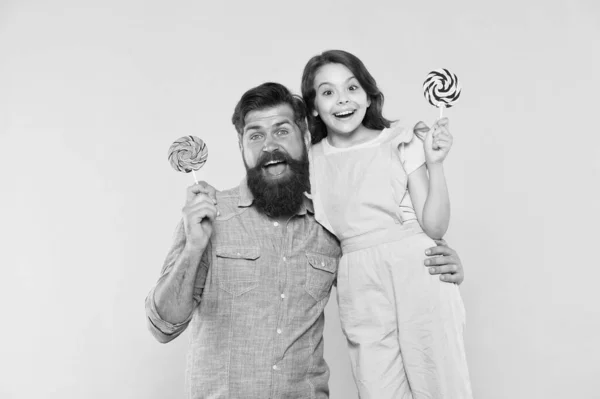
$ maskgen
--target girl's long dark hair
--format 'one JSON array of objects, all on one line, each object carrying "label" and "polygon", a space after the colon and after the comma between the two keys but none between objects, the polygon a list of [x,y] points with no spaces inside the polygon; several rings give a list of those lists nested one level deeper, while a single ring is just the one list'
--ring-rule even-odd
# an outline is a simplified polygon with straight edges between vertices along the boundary
[{"label": "girl's long dark hair", "polygon": [[348,52],[341,50],[328,50],[319,55],[312,57],[305,66],[302,77],[301,88],[302,95],[307,108],[307,114],[308,124],[311,135],[311,140],[313,144],[317,143],[327,136],[327,128],[321,118],[313,115],[315,98],[314,81],[316,73],[322,66],[333,63],[341,64],[348,68],[352,73],[366,92],[371,101],[371,105],[367,110],[362,123],[367,128],[379,130],[390,127],[391,122],[382,116],[382,112],[384,100],[384,96],[378,88],[375,80],[366,68],[360,59]]}]

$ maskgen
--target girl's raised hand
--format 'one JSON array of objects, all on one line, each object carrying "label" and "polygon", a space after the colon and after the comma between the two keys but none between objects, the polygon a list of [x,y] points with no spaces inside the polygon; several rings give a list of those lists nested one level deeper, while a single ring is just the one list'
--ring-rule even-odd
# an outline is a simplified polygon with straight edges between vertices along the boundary
[{"label": "girl's raised hand", "polygon": [[425,157],[428,164],[442,163],[446,157],[452,145],[453,138],[449,131],[449,122],[448,118],[442,118],[435,123],[427,133],[425,137],[424,144]]}]

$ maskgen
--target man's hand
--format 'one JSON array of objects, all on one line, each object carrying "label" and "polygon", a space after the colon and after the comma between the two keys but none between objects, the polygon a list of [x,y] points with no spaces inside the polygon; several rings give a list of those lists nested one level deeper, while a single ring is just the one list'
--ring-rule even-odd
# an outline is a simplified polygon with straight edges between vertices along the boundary
[{"label": "man's hand", "polygon": [[460,284],[464,281],[464,272],[461,260],[455,250],[447,246],[446,242],[443,240],[435,240],[437,246],[435,247],[428,248],[425,253],[430,257],[425,259],[424,263],[429,269],[430,274],[434,275],[439,274],[441,281]]},{"label": "man's hand", "polygon": [[200,194],[201,193],[208,195],[215,205],[217,204],[216,194],[217,190],[211,185],[208,183],[204,181],[200,181],[195,185],[198,187],[197,190]]},{"label": "man's hand", "polygon": [[186,237],[186,246],[193,248],[200,248],[204,250],[213,231],[213,223],[217,214],[217,210],[215,206],[215,201],[205,194],[207,189],[203,184],[194,184],[188,188],[186,205],[182,208],[184,226]]}]

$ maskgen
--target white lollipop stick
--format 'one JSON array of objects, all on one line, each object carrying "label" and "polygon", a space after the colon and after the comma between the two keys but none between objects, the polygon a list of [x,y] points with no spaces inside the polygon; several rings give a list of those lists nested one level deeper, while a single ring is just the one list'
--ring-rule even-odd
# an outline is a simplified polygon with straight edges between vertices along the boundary
[{"label": "white lollipop stick", "polygon": [[195,182],[195,184],[198,184],[199,183],[196,175],[194,170],[192,170],[192,172]]},{"label": "white lollipop stick", "polygon": [[440,108],[439,106],[440,111],[440,115],[439,119],[441,119],[443,116],[443,111],[445,107],[443,104],[440,104]]}]

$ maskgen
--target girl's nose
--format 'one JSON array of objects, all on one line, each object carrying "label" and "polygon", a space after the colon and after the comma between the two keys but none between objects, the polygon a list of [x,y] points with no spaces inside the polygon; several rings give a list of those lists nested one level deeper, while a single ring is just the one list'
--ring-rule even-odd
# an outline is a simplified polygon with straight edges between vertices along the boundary
[{"label": "girl's nose", "polygon": [[348,98],[346,96],[340,95],[337,102],[340,106],[341,105],[345,104],[349,102]]}]

